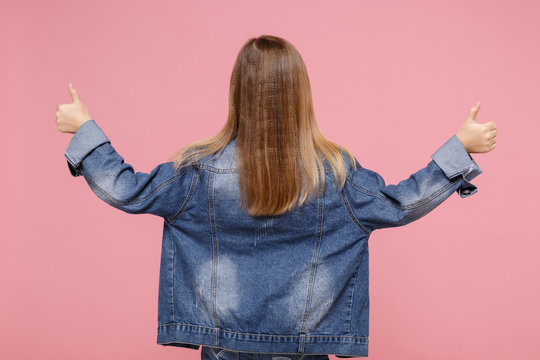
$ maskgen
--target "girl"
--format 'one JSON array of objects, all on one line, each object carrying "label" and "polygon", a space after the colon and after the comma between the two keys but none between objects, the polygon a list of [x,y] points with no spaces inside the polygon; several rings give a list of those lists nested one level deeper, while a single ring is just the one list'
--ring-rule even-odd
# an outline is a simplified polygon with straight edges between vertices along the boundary
[{"label": "girl", "polygon": [[272,360],[301,359],[328,359],[328,354],[344,357],[367,356],[369,331],[368,238],[375,229],[405,225],[426,215],[456,191],[463,199],[476,193],[478,188],[470,181],[482,171],[469,153],[487,153],[496,147],[497,130],[495,122],[479,123],[475,120],[481,103],[474,105],[460,129],[431,155],[432,159],[426,166],[396,185],[387,185],[379,174],[362,166],[347,149],[326,139],[317,126],[313,109],[309,79],[302,57],[289,42],[276,36],[265,35],[247,40],[238,55],[231,75],[228,119],[222,130],[211,138],[187,146],[174,154],[172,160],[158,165],[150,173],[136,172],[113,148],[110,140],[82,103],[77,91],[69,84],[72,103],[57,106],[56,118],[58,131],[74,134],[65,153],[68,167],[73,176],[83,176],[94,193],[106,203],[128,213],[149,213],[162,217],[164,221],[158,304],[158,345],[201,349],[201,359],[265,359]]}]

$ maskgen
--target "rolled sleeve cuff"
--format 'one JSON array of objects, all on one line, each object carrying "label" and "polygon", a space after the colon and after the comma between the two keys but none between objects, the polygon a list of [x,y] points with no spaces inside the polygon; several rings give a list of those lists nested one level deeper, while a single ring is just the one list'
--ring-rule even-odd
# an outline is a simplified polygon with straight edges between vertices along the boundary
[{"label": "rolled sleeve cuff", "polygon": [[81,162],[92,150],[101,145],[110,141],[104,132],[93,119],[87,121],[76,131],[69,144],[64,155],[67,160],[67,164],[72,176],[78,176],[82,175],[79,166]]},{"label": "rolled sleeve cuff", "polygon": [[470,181],[483,172],[483,171],[474,160],[467,152],[459,138],[454,134],[451,138],[446,141],[431,157],[449,179],[459,175],[463,177],[463,183],[461,187],[457,189],[457,192],[461,198],[471,196],[477,192],[477,186],[471,183]]}]

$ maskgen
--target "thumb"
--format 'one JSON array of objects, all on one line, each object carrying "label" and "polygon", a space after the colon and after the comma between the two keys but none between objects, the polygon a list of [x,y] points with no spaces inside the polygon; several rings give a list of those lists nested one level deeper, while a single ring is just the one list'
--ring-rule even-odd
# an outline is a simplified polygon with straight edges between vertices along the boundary
[{"label": "thumb", "polygon": [[73,103],[78,102],[80,102],[80,99],[77,91],[70,82],[69,85],[69,89]]},{"label": "thumb", "polygon": [[476,101],[478,102],[471,108],[469,113],[468,118],[467,120],[471,121],[476,121],[476,117],[480,108],[480,101]]}]

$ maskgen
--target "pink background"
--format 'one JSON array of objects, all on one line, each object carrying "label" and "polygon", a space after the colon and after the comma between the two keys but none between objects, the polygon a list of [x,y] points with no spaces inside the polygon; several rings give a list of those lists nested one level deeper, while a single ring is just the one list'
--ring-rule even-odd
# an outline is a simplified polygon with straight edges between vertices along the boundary
[{"label": "pink background", "polygon": [[156,345],[157,302],[162,220],[155,216],[126,214],[99,200],[82,178],[72,178],[63,155],[72,135],[58,132],[55,120],[56,105],[71,102],[67,85],[71,81],[94,119],[102,127],[120,154],[138,171],[148,172],[180,146],[215,134],[225,124],[230,73],[236,55],[247,38],[267,33],[288,39],[302,54],[310,75],[318,124],[328,138],[349,148],[364,166],[379,172],[389,184],[395,184],[427,164],[432,153],[459,129],[476,100],[483,102],[477,121],[498,123],[498,147],[488,154],[472,154],[484,172],[473,181],[479,192],[468,199],[455,194],[426,217],[404,227],[379,230],[370,237],[371,317],[369,359],[537,359],[540,330],[540,268],[538,139],[540,131],[540,3],[536,1],[256,1],[2,1],[0,7],[1,228],[0,269],[0,359],[200,359],[199,351]]}]

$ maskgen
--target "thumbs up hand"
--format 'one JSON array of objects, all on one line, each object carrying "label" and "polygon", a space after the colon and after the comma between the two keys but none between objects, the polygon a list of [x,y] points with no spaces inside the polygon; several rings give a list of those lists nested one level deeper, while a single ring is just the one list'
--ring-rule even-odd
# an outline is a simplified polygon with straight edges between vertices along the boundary
[{"label": "thumbs up hand", "polygon": [[496,147],[497,131],[496,123],[492,121],[482,124],[477,122],[476,119],[480,106],[480,102],[477,102],[474,107],[471,108],[468,117],[456,135],[462,143],[468,153],[485,153],[491,151]]},{"label": "thumbs up hand", "polygon": [[69,89],[73,103],[65,104],[61,104],[57,106],[56,117],[57,126],[59,131],[65,133],[75,133],[80,127],[83,124],[87,121],[92,119],[83,103],[82,104],[77,91],[69,82]]}]

